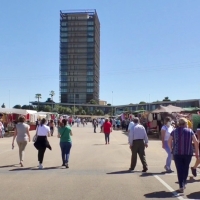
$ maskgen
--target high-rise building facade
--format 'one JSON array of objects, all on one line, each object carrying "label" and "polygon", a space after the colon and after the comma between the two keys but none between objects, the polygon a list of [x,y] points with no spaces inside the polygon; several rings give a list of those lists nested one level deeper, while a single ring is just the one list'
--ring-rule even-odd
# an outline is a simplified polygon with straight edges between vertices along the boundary
[{"label": "high-rise building facade", "polygon": [[92,99],[99,101],[99,91],[100,69],[100,24],[96,10],[80,10],[78,11],[60,11],[60,99],[61,103],[72,103],[81,104],[88,103]]}]

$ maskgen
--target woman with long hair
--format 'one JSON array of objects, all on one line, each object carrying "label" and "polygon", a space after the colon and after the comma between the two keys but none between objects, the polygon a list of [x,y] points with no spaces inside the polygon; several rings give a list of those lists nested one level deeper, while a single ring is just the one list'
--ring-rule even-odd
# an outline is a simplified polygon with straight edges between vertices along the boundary
[{"label": "woman with long hair", "polygon": [[195,155],[198,160],[199,155],[198,142],[196,137],[194,133],[191,129],[187,128],[187,119],[183,118],[179,119],[178,127],[172,131],[168,143],[171,151],[173,155],[175,164],[177,171],[178,180],[180,189],[179,190],[180,193],[184,193],[184,190],[186,187],[187,182],[186,182],[188,175],[189,167],[193,154],[193,147],[192,143],[194,143],[195,149]]},{"label": "woman with long hair", "polygon": [[46,148],[52,149],[47,139],[47,137],[50,137],[50,129],[46,124],[46,120],[47,119],[43,118],[40,123],[40,124],[37,128],[36,132],[37,136],[36,142],[34,144],[35,148],[39,151],[38,152],[39,169],[43,169],[44,168],[43,166],[43,162],[44,154],[46,150]]},{"label": "woman with long hair", "polygon": [[29,143],[31,139],[30,138],[29,128],[30,128],[28,124],[25,123],[25,118],[24,116],[20,116],[18,120],[19,121],[16,125],[14,135],[13,137],[12,148],[14,148],[14,142],[16,137],[18,138],[16,139],[19,149],[19,158],[21,167],[25,166],[23,165],[25,149],[28,142],[29,140]]},{"label": "woman with long hair", "polygon": [[58,129],[58,138],[60,138],[60,144],[62,160],[62,166],[66,166],[64,167],[69,168],[69,159],[70,151],[72,146],[72,142],[71,138],[72,134],[71,127],[67,125],[67,120],[65,119],[63,119],[61,125]]}]

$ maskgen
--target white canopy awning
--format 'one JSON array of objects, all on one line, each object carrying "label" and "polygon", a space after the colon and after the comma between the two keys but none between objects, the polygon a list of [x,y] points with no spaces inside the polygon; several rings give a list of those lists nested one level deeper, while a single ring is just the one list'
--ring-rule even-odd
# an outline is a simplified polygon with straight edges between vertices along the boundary
[{"label": "white canopy awning", "polygon": [[0,108],[0,113],[13,114],[25,115],[30,114],[36,114],[37,112],[38,111],[30,110],[19,109],[11,108]]}]

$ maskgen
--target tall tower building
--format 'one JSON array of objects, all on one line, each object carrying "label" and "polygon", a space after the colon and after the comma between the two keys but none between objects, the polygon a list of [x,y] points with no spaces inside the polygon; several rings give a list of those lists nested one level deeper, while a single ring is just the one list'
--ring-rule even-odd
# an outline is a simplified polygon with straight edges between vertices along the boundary
[{"label": "tall tower building", "polygon": [[79,10],[77,11],[60,11],[60,99],[61,103],[74,103],[78,104],[88,103],[92,99],[99,101],[99,91],[100,69],[100,24],[96,10]]}]

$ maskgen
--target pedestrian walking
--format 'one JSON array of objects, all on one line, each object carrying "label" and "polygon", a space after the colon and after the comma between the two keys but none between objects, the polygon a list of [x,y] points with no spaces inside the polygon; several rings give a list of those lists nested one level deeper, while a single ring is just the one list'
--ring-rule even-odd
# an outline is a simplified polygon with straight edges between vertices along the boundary
[{"label": "pedestrian walking", "polygon": [[133,119],[131,119],[129,124],[128,127],[128,144],[129,142],[129,137],[130,131],[132,127],[133,125],[134,127],[134,124]]},{"label": "pedestrian walking", "polygon": [[[196,160],[194,166],[192,167],[191,168],[192,173],[195,178],[197,175],[197,168],[200,164],[200,155]],[[198,139],[199,145],[199,155],[200,153],[200,124],[198,124],[197,128],[196,135]]]},{"label": "pedestrian walking", "polygon": [[45,125],[46,124],[46,120],[47,119],[43,118],[40,123],[40,124],[37,129],[37,131],[36,129],[37,138],[34,144],[35,148],[39,151],[38,152],[39,169],[43,169],[44,168],[43,164],[43,160],[46,149],[47,148],[52,149],[47,138],[48,137],[50,137],[50,130],[49,126]]},{"label": "pedestrian walking", "polygon": [[94,133],[96,133],[97,124],[97,120],[95,119],[93,119],[93,121]]},{"label": "pedestrian walking", "polygon": [[52,120],[50,120],[49,124],[51,136],[53,136],[54,131],[55,127],[54,121]]},{"label": "pedestrian walking", "polygon": [[164,124],[161,129],[162,144],[162,148],[165,149],[165,150],[167,154],[166,165],[165,163],[164,169],[165,169],[167,173],[170,173],[174,171],[171,170],[171,166],[172,156],[171,151],[169,147],[168,142],[170,135],[174,128],[173,127],[171,124],[171,119],[170,117],[166,117],[164,121]]},{"label": "pedestrian walking", "polygon": [[131,166],[130,166],[129,170],[134,170],[137,163],[137,154],[139,155],[141,162],[143,166],[143,168],[142,172],[146,172],[148,169],[148,168],[145,155],[145,146],[147,149],[148,145],[148,139],[146,131],[144,127],[140,124],[139,123],[139,118],[135,117],[133,121],[135,125],[131,127],[129,135],[129,140],[130,148],[132,152],[131,162]]},{"label": "pedestrian walking", "polygon": [[29,140],[29,142],[31,141],[30,137],[29,128],[30,128],[28,124],[25,123],[25,118],[24,116],[20,116],[18,120],[19,121],[16,125],[13,138],[12,144],[12,148],[14,148],[14,142],[16,137],[18,139],[16,139],[19,149],[19,157],[20,163],[18,163],[22,166],[21,167],[25,166],[23,164],[24,159],[25,149]]},{"label": "pedestrian walking", "polygon": [[62,160],[62,166],[66,166],[64,167],[69,168],[69,159],[70,151],[72,146],[72,142],[71,138],[72,134],[71,127],[67,125],[67,121],[64,119],[63,118],[61,125],[61,127],[59,127],[58,132],[58,138],[60,138],[60,144]]},{"label": "pedestrian walking", "polygon": [[196,137],[194,133],[191,129],[187,128],[187,119],[185,118],[180,118],[178,123],[178,127],[172,131],[168,143],[173,155],[175,164],[177,171],[178,180],[179,184],[179,193],[184,193],[184,190],[186,187],[187,182],[186,181],[188,176],[189,166],[192,158],[193,152],[193,147],[192,142],[194,142],[195,150],[195,155],[197,159],[199,157],[198,146],[198,142]]},{"label": "pedestrian walking", "polygon": [[3,120],[2,119],[3,115],[4,114],[0,113],[0,138],[3,138],[4,136],[5,131],[4,130]]},{"label": "pedestrian walking", "polygon": [[105,144],[107,144],[105,145],[110,144],[110,134],[112,131],[112,126],[108,119],[106,119],[102,127],[102,131],[104,132],[105,138]]}]

